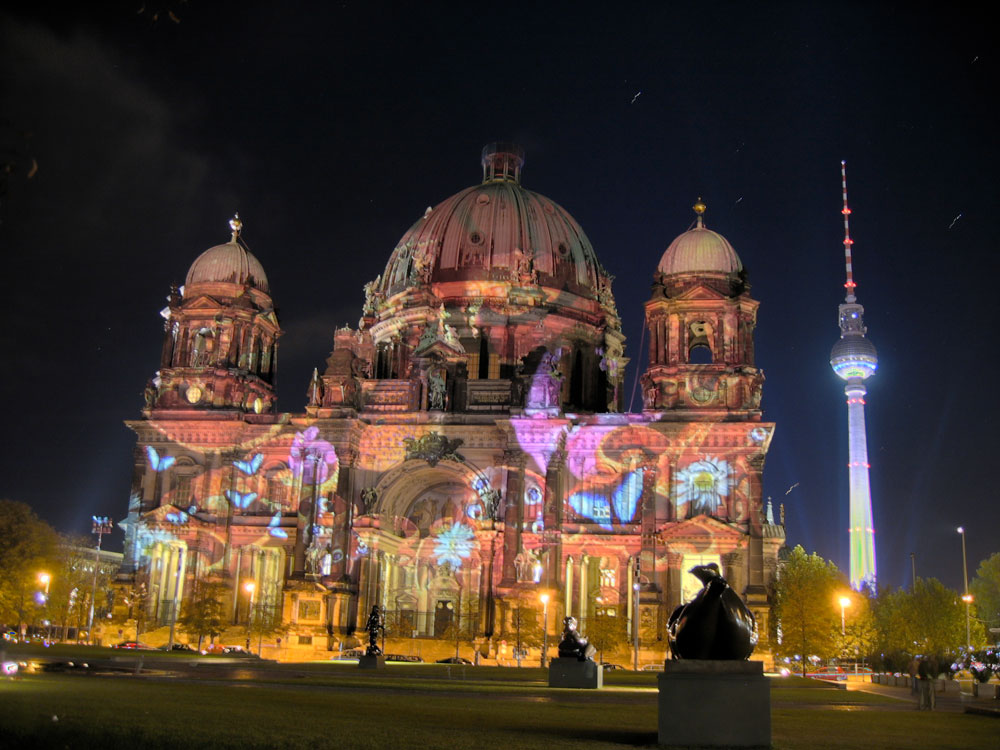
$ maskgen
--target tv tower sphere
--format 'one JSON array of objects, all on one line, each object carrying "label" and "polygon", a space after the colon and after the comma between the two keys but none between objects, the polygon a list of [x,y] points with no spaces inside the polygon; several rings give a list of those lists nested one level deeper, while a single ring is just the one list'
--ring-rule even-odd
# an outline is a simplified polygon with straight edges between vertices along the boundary
[{"label": "tv tower sphere", "polygon": [[844,380],[860,379],[865,380],[876,371],[878,362],[875,346],[865,337],[866,329],[862,322],[863,308],[860,304],[847,303],[840,306],[840,319],[841,337],[832,348],[830,363],[835,373]]}]

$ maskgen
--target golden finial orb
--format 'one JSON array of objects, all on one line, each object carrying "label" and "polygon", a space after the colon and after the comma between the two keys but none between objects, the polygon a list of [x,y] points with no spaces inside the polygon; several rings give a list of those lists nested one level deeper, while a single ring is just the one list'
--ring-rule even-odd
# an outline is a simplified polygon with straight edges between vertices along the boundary
[{"label": "golden finial orb", "polygon": [[696,224],[699,229],[703,226],[703,215],[706,211],[707,207],[700,197],[696,201],[692,208],[696,214]]},{"label": "golden finial orb", "polygon": [[235,241],[239,237],[242,227],[242,221],[240,220],[238,212],[234,214],[234,216],[229,222],[233,235],[232,240]]}]

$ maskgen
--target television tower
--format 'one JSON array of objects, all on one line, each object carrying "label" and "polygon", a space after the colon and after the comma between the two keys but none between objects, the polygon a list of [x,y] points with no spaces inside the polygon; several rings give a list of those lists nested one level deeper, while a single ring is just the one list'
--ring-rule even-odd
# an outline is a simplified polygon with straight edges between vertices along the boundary
[{"label": "television tower", "polygon": [[846,382],[845,391],[848,409],[850,503],[850,584],[856,591],[866,586],[874,592],[876,583],[876,568],[874,534],[871,505],[868,458],[864,410],[866,389],[863,381],[872,375],[877,368],[876,348],[865,336],[867,330],[863,322],[863,307],[857,302],[852,267],[852,241],[849,231],[849,210],[847,198],[846,162],[841,161],[844,227],[844,246],[846,266],[846,301],[839,306],[840,338],[832,349],[830,363],[835,373]]}]

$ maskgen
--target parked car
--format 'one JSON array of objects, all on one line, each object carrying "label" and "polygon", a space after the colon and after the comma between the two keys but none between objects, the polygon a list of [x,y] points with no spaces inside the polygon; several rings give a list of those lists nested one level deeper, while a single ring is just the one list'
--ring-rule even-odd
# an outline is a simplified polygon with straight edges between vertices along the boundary
[{"label": "parked car", "polygon": [[351,649],[338,653],[331,657],[331,660],[355,660],[360,658],[365,653],[359,649]]},{"label": "parked car", "polygon": [[42,667],[42,672],[57,672],[84,671],[89,669],[89,664],[84,662],[62,661],[43,662]]},{"label": "parked car", "polygon": [[602,667],[604,671],[622,670],[623,668],[621,665],[612,663],[602,663]]},{"label": "parked car", "polygon": [[132,650],[156,650],[151,646],[135,641],[125,641],[120,643],[112,645],[110,648]]},{"label": "parked car", "polygon": [[242,647],[243,646],[225,646],[222,651],[223,655],[234,657],[249,658],[253,658],[255,659],[260,658],[257,654]]},{"label": "parked car", "polygon": [[806,676],[810,678],[819,679],[830,681],[847,681],[847,673],[843,668],[832,666],[830,667],[824,667],[808,673]]},{"label": "parked car", "polygon": [[421,657],[414,655],[387,654],[385,657],[385,662],[403,662],[405,663],[420,662],[424,661]]},{"label": "parked car", "polygon": [[437,664],[449,664],[468,665],[472,665],[471,661],[463,657],[448,657],[448,658],[437,660]]},{"label": "parked car", "polygon": [[642,671],[647,671],[645,672],[653,671],[660,672],[664,671],[664,662],[655,662],[653,663],[645,664],[639,669]]},{"label": "parked car", "polygon": [[169,649],[167,644],[159,648],[159,650],[166,651],[191,652],[195,652],[194,648],[188,644],[180,643],[176,643],[171,647]]}]

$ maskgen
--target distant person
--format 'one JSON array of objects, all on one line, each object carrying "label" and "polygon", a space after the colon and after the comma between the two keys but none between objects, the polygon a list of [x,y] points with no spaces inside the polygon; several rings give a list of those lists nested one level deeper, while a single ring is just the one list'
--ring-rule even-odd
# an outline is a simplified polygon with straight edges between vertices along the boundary
[{"label": "distant person", "polygon": [[919,662],[918,670],[919,694],[918,710],[934,710],[935,698],[933,690],[933,667],[930,658],[922,658]]},{"label": "distant person", "polygon": [[908,664],[907,670],[910,680],[909,679],[911,690],[911,696],[916,696],[918,693],[918,677],[919,661],[917,656],[914,656]]}]

